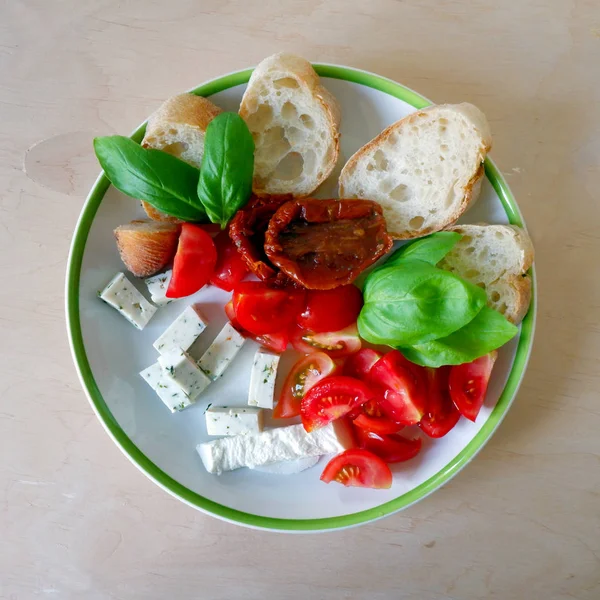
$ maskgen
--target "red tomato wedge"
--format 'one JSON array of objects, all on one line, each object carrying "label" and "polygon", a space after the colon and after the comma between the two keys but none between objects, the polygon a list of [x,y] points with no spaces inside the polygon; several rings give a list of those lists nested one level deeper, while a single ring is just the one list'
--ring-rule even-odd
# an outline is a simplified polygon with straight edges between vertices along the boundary
[{"label": "red tomato wedge", "polygon": [[356,353],[350,356],[347,360],[344,367],[344,375],[346,375],[367,381],[367,378],[372,367],[382,356],[381,354],[370,348],[363,348]]},{"label": "red tomato wedge", "polygon": [[358,415],[353,419],[353,424],[363,430],[381,434],[387,434],[396,433],[402,429],[403,425],[398,423],[386,416],[379,403],[377,396],[366,402],[360,407]]},{"label": "red tomato wedge", "polygon": [[298,325],[305,330],[318,333],[342,330],[356,322],[363,304],[362,292],[355,286],[350,284],[327,290],[308,290],[305,307],[298,319]]},{"label": "red tomato wedge", "polygon": [[396,434],[380,434],[373,432],[359,430],[355,430],[358,446],[375,454],[387,463],[394,463],[406,461],[416,456],[421,451],[422,442],[421,438],[409,439]]},{"label": "red tomato wedge", "polygon": [[290,418],[300,415],[301,400],[315,384],[336,371],[337,366],[329,356],[321,352],[316,352],[300,359],[292,368],[285,380],[280,398],[273,412],[273,418]]},{"label": "red tomato wedge", "polygon": [[425,413],[418,426],[430,437],[437,438],[445,436],[456,424],[460,418],[460,414],[451,399],[449,389],[449,381],[450,367],[445,366],[436,369],[426,368],[427,382],[427,404]]},{"label": "red tomato wedge", "polygon": [[306,331],[298,327],[292,333],[291,338],[291,342],[294,348],[298,351],[307,354],[317,351],[322,351],[334,358],[343,357],[358,352],[361,347],[361,342],[356,324],[355,323],[342,330],[334,332],[316,333]]},{"label": "red tomato wedge", "polygon": [[350,449],[334,457],[326,466],[321,476],[321,480],[327,483],[335,481],[344,485],[380,489],[389,489],[392,484],[392,474],[388,465],[378,456],[364,449]]},{"label": "red tomato wedge", "polygon": [[231,240],[227,231],[223,231],[218,234],[214,240],[217,253],[217,259],[214,271],[210,279],[210,283],[226,291],[232,291],[235,285],[239,283],[249,272],[241,255]]},{"label": "red tomato wedge", "polygon": [[181,229],[177,250],[174,260],[172,278],[166,293],[167,298],[178,298],[191,295],[203,287],[209,280],[213,272],[217,258],[215,245],[210,235],[203,230],[201,226],[184,223]]},{"label": "red tomato wedge", "polygon": [[462,415],[474,422],[484,402],[490,376],[498,353],[494,351],[469,363],[451,367],[449,378],[450,397]]},{"label": "red tomato wedge", "polygon": [[383,396],[379,401],[382,410],[393,420],[404,425],[413,425],[418,423],[425,412],[426,404],[425,376],[423,368],[411,363],[397,350],[392,350],[379,360],[371,369],[369,375],[370,381],[384,389]]},{"label": "red tomato wedge", "polygon": [[329,423],[346,415],[367,401],[372,395],[368,387],[359,380],[344,376],[331,376],[317,383],[311,388],[301,401],[301,416],[304,427],[307,432],[323,427]]}]

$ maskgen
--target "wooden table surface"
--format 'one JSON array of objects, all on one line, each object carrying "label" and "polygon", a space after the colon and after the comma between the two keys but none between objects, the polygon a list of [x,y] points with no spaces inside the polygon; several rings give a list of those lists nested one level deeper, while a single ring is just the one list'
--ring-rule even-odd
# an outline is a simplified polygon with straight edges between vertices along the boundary
[{"label": "wooden table surface", "polygon": [[[2,266],[0,372],[0,598],[7,599],[292,599],[509,599],[600,598],[600,216],[600,6],[597,0],[442,0],[265,0],[253,3],[233,0],[48,2],[14,0],[0,3],[0,260]],[[86,193],[98,170],[89,146],[93,134],[128,133],[165,98],[219,74],[246,67],[279,50],[295,51],[314,61],[341,63],[374,71],[406,84],[438,102],[473,101],[487,114],[494,133],[493,156],[511,184],[536,245],[539,288],[539,316],[534,351],[520,394],[501,427],[480,455],[454,480],[416,506],[376,523],[337,533],[294,536],[247,530],[210,518],[172,499],[135,469],[108,438],[84,397],[68,349],[63,306],[64,275],[70,239]]]}]

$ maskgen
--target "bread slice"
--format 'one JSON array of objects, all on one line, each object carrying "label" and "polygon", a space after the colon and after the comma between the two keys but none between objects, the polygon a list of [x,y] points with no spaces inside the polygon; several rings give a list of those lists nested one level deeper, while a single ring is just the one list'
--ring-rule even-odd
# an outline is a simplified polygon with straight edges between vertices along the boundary
[{"label": "bread slice", "polygon": [[[205,98],[188,93],[169,98],[148,119],[145,135],[141,144],[145,148],[159,149],[179,158],[200,169],[204,150],[204,136],[209,122],[223,110]],[[164,214],[145,202],[141,202],[149,217],[155,220],[170,222],[180,222],[175,218]]]},{"label": "bread slice", "polygon": [[447,229],[460,233],[463,237],[451,251],[437,266],[454,273],[486,290],[489,306],[504,315],[510,321],[517,324],[523,319],[528,310],[531,299],[531,278],[527,272],[533,263],[534,251],[530,237],[525,230],[517,226],[477,224],[479,225],[458,225]]},{"label": "bread slice", "polygon": [[129,271],[138,277],[148,277],[155,274],[164,268],[173,258],[176,252],[179,234],[179,226],[175,224],[162,222],[137,220],[125,225],[118,226],[114,231],[118,249],[122,260]]},{"label": "bread slice", "polygon": [[310,63],[301,57],[287,53],[279,53],[265,59],[255,68],[242,99],[239,113],[246,122],[253,135],[256,147],[255,155],[254,190],[256,194],[292,194],[299,197],[308,196],[318,188],[333,170],[339,156],[339,138],[340,108],[334,96],[320,84],[320,80]]},{"label": "bread slice", "polygon": [[352,156],[342,170],[339,181],[340,198],[359,198],[375,200],[382,205],[390,235],[396,239],[408,239],[422,236],[442,229],[455,222],[478,197],[484,172],[482,163],[492,144],[490,129],[484,114],[472,104],[464,103],[455,105],[436,105],[418,111],[391,125]]}]

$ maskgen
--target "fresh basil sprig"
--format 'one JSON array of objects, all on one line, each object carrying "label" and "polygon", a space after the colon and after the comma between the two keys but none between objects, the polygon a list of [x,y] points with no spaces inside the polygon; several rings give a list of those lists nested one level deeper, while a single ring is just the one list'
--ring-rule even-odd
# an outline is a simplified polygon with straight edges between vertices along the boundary
[{"label": "fresh basil sprig", "polygon": [[246,123],[237,113],[227,112],[220,114],[211,121],[206,129],[203,160],[197,187],[197,194],[211,222],[220,224],[222,229],[238,210],[245,205],[251,195],[254,166],[254,141]]},{"label": "fresh basil sprig", "polygon": [[147,202],[160,211],[185,221],[198,222],[206,222],[208,217],[197,195],[197,186],[199,175],[199,170],[185,162],[162,151],[144,148],[126,136],[106,136],[94,138],[94,147],[96,155],[107,177],[115,187],[127,195]]},{"label": "fresh basil sprig", "polygon": [[446,231],[442,231],[407,244],[401,247],[393,253],[385,262],[382,266],[387,267],[394,266],[407,259],[421,260],[429,263],[435,267],[458,242],[461,239],[462,235],[456,232]]}]

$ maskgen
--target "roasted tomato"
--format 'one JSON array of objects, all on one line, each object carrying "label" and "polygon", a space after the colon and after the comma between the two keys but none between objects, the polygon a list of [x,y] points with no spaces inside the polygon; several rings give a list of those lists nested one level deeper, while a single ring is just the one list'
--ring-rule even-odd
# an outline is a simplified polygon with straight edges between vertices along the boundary
[{"label": "roasted tomato", "polygon": [[388,465],[378,456],[364,449],[351,449],[343,452],[332,459],[325,468],[320,479],[326,483],[335,481],[346,486],[352,486],[382,489],[389,489],[392,484],[392,474]]},{"label": "roasted tomato", "polygon": [[367,348],[363,348],[358,352],[349,357],[344,366],[344,374],[356,378],[367,381],[372,366],[380,359],[382,355],[373,349]]},{"label": "roasted tomato", "polygon": [[334,358],[340,358],[358,352],[361,347],[361,343],[356,324],[354,324],[340,331],[321,333],[314,333],[298,328],[292,331],[291,338],[291,342],[294,348],[298,351],[307,354],[317,351],[322,351]]},{"label": "roasted tomato", "polygon": [[365,403],[361,406],[356,417],[353,420],[353,424],[360,429],[380,434],[387,434],[396,433],[401,430],[404,426],[391,418],[385,414],[380,405],[378,397],[376,396]]},{"label": "roasted tomato", "polygon": [[214,241],[217,253],[217,259],[215,268],[210,279],[210,283],[226,291],[232,291],[235,285],[241,281],[249,272],[241,255],[237,250],[226,231],[222,231],[215,237]]},{"label": "roasted tomato", "polygon": [[335,372],[337,367],[333,360],[327,355],[321,352],[316,352],[300,359],[292,368],[285,380],[280,398],[273,412],[273,418],[289,418],[300,415],[301,400],[314,385]]},{"label": "roasted tomato", "polygon": [[367,200],[344,200],[298,199],[284,203],[271,218],[265,238],[265,252],[270,261],[292,279],[308,289],[328,290],[351,282],[366,268],[372,264],[392,247],[392,240],[387,232],[381,206],[375,202]]},{"label": "roasted tomato", "polygon": [[429,437],[436,438],[440,438],[447,434],[456,424],[460,418],[460,414],[450,397],[449,386],[449,379],[450,367],[446,366],[435,369],[431,368],[426,368],[427,380],[427,396],[426,411],[418,425]]},{"label": "roasted tomato", "polygon": [[319,333],[340,330],[356,322],[363,304],[362,293],[356,286],[350,284],[329,290],[309,290],[306,297],[306,305],[298,320],[298,325],[306,330]]}]

